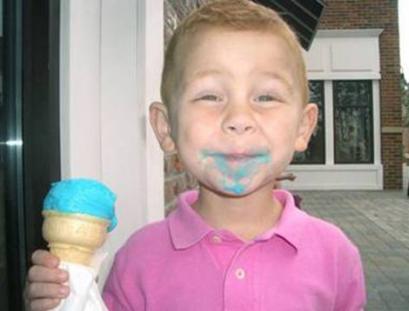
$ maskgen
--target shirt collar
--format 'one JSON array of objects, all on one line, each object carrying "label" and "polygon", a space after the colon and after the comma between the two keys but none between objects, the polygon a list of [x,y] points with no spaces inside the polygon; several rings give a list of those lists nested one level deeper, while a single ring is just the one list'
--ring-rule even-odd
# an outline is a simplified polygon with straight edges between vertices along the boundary
[{"label": "shirt collar", "polygon": [[[198,191],[188,191],[178,195],[177,208],[167,217],[171,238],[176,249],[186,249],[202,240],[208,233],[214,231],[195,211],[191,206],[198,198]],[[275,235],[278,235],[297,250],[301,245],[301,240],[303,237],[303,225],[308,215],[296,207],[292,194],[287,191],[281,190],[274,190],[273,194],[278,201],[282,204],[283,208],[280,218],[275,227],[261,235],[255,240],[266,240],[271,238]]]},{"label": "shirt collar", "polygon": [[303,211],[298,208],[295,204],[294,198],[292,194],[288,191],[281,189],[272,191],[274,196],[281,204],[283,208],[281,215],[276,225],[270,230],[261,236],[261,239],[265,239],[270,238],[274,235],[279,236],[292,246],[298,251],[302,243],[301,243],[305,233],[304,226],[309,216]]},{"label": "shirt collar", "polygon": [[191,206],[198,198],[198,191],[188,191],[179,195],[177,201],[177,207],[168,217],[168,222],[171,236],[175,249],[185,249],[197,243],[210,232],[213,230]]}]

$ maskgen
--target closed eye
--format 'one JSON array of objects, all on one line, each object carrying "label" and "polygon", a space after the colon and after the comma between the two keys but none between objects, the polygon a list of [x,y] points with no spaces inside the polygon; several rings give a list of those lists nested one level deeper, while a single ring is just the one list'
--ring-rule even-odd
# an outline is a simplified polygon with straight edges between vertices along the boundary
[{"label": "closed eye", "polygon": [[267,102],[275,100],[275,97],[274,97],[270,95],[260,95],[262,96],[258,96],[256,99],[256,101],[263,102]]},{"label": "closed eye", "polygon": [[222,98],[219,96],[211,94],[207,94],[209,95],[204,95],[199,97],[197,100],[212,101],[222,101]]}]

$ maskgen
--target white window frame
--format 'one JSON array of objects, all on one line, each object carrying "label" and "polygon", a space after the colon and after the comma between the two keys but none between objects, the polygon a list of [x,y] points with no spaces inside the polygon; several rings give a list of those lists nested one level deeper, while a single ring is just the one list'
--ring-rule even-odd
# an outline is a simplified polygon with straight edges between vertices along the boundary
[{"label": "white window frame", "polygon": [[[381,136],[380,113],[380,93],[379,89],[380,69],[379,45],[378,38],[382,30],[378,29],[367,29],[363,30],[326,30],[318,32],[309,56],[306,52],[306,58],[309,80],[320,80],[324,82],[325,143],[325,164],[290,165],[288,171],[298,176],[295,182],[286,182],[282,185],[290,189],[305,190],[331,190],[335,189],[350,190],[378,190],[383,189],[383,167],[381,161]],[[334,164],[334,157],[333,80],[372,80],[373,128],[373,144],[374,160],[373,164]],[[348,63],[343,61],[339,56],[333,56],[340,51],[335,51],[334,47],[338,47],[348,52],[348,46],[353,46],[351,54],[361,53],[362,57],[368,54],[366,50],[370,49],[371,60],[367,61],[367,67],[359,68],[348,67]],[[340,64],[336,64],[337,58],[342,60]],[[343,66],[348,68],[343,71]]]}]

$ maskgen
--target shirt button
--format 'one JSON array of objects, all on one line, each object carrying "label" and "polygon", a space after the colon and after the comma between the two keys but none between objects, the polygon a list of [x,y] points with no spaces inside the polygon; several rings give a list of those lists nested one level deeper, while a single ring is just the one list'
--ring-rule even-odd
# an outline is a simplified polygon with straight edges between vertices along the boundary
[{"label": "shirt button", "polygon": [[245,271],[241,268],[237,268],[235,272],[236,278],[240,280],[245,278]]},{"label": "shirt button", "polygon": [[217,244],[220,244],[222,241],[221,237],[216,235],[215,234],[212,238],[212,241]]}]

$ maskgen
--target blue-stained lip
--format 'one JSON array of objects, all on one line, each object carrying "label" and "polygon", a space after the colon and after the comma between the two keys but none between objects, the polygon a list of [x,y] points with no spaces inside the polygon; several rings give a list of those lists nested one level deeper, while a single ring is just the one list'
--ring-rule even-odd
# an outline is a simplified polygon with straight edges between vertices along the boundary
[{"label": "blue-stained lip", "polygon": [[208,168],[212,168],[212,166],[220,172],[222,176],[220,181],[226,191],[231,193],[240,194],[244,193],[252,177],[259,172],[260,166],[271,162],[271,157],[270,153],[267,149],[253,152],[238,152],[240,153],[232,152],[233,153],[204,150],[201,152],[203,159],[211,158],[215,162]]},{"label": "blue-stained lip", "polygon": [[226,154],[225,156],[227,160],[243,160],[250,159],[258,156],[256,155],[240,154]]},{"label": "blue-stained lip", "polygon": [[265,157],[269,155],[269,151],[264,151],[248,153],[230,153],[226,152],[226,153],[222,152],[206,151],[206,150],[202,152],[203,156],[208,157],[214,157],[216,158],[221,157],[227,160],[236,161],[246,160]]}]

